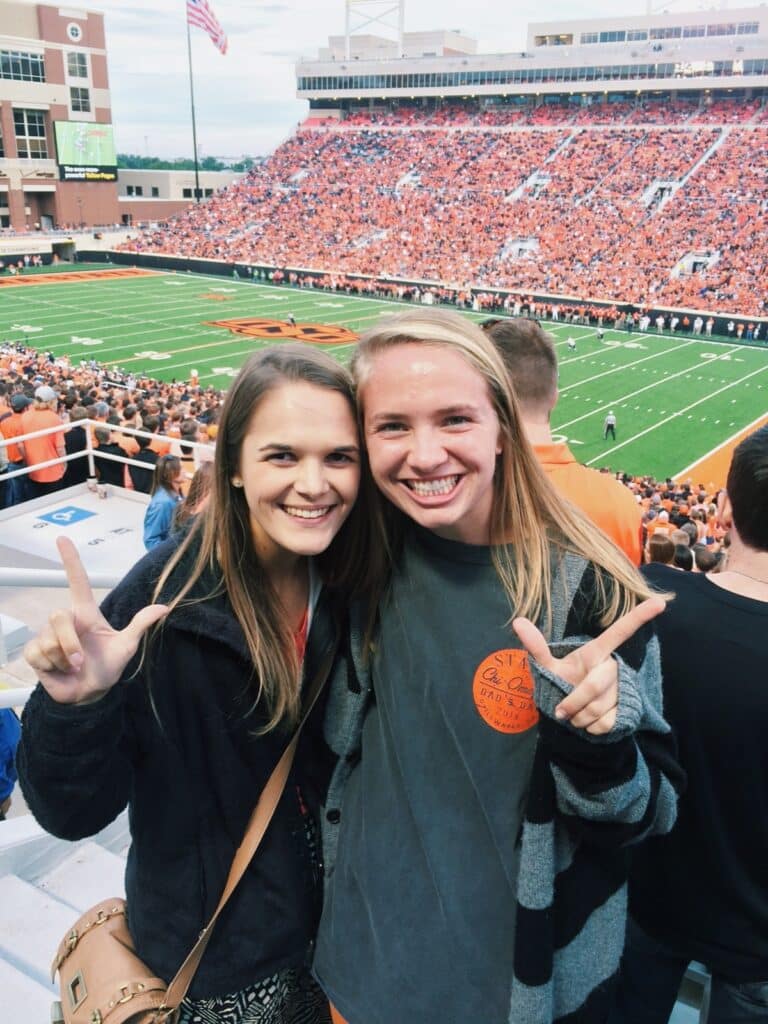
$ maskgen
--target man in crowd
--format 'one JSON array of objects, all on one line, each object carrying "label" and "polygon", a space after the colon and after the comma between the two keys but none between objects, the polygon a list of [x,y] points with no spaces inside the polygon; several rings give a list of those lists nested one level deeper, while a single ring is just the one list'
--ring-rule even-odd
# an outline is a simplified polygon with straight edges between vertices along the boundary
[{"label": "man in crowd", "polygon": [[95,427],[95,437],[98,447],[94,454],[95,463],[99,482],[103,484],[109,484],[122,487],[124,483],[125,464],[105,457],[110,456],[125,458],[127,453],[113,438],[111,431],[105,427]]},{"label": "man in crowd", "polygon": [[[58,397],[54,389],[47,385],[41,385],[35,390],[33,405],[22,416],[25,434],[64,424],[57,413]],[[35,438],[27,439],[23,444],[24,458],[28,467],[35,467],[66,454],[64,435],[64,431],[60,430]],[[28,484],[29,496],[33,498],[42,496],[60,489],[65,472],[65,462],[30,470]]]},{"label": "man in crowd", "polygon": [[503,357],[514,383],[524,428],[545,471],[557,489],[582,510],[623,550],[636,566],[641,562],[641,514],[634,495],[613,477],[580,465],[565,443],[554,443],[549,420],[558,398],[557,383],[557,357],[551,337],[535,321],[523,319],[493,321],[486,329]]},{"label": "man in crowd", "polygon": [[[30,404],[30,400],[22,393],[16,393],[11,395],[8,402],[9,410],[4,410],[0,422],[0,433],[7,441],[24,433],[23,414]],[[27,483],[25,475],[5,480],[4,507],[10,507],[26,500],[27,494]],[[25,465],[22,446],[14,442],[6,445],[6,451],[8,463],[8,473],[22,469]]]},{"label": "man in crowd", "polygon": [[[656,621],[660,641],[664,684],[664,713],[678,739],[680,761],[688,776],[688,787],[679,800],[677,825],[669,835],[649,840],[635,849],[630,888],[630,924],[618,996],[611,1024],[667,1024],[684,973],[691,959],[704,963],[711,971],[711,986],[701,1019],[720,1024],[768,1021],[768,800],[768,714],[765,637],[768,626],[768,426],[747,437],[735,450],[720,517],[730,529],[731,541],[726,569],[710,575],[678,572],[673,583],[677,597]],[[645,567],[650,580],[657,567]],[[661,583],[670,587],[668,570]]]}]

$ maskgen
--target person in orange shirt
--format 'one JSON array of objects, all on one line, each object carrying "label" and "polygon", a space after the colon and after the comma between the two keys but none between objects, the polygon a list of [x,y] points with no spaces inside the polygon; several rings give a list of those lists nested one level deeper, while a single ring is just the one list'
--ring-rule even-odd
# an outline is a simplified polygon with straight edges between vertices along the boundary
[{"label": "person in orange shirt", "polygon": [[[57,412],[58,397],[54,389],[47,385],[40,385],[34,393],[34,404],[22,416],[24,434],[64,424]],[[50,433],[40,437],[28,439],[23,442],[23,454],[28,467],[36,466],[66,454],[63,428],[60,432]],[[30,497],[39,497],[57,490],[61,488],[66,466],[65,462],[37,469],[32,469],[28,475],[28,491]]]},{"label": "person in orange shirt", "polygon": [[511,319],[491,322],[486,330],[503,357],[512,380],[520,407],[522,423],[545,472],[557,490],[589,516],[624,552],[634,565],[640,565],[642,558],[641,512],[633,494],[613,477],[579,464],[565,443],[554,443],[549,419],[558,399],[557,382],[557,358],[551,337],[533,320]]}]

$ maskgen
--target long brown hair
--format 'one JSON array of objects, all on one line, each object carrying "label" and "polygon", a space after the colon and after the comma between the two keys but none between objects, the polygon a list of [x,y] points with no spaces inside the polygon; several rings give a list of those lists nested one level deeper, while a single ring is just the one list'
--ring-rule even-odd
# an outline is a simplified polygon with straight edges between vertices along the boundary
[{"label": "long brown hair", "polygon": [[[523,430],[514,387],[500,353],[479,326],[459,314],[442,310],[416,309],[387,318],[361,336],[351,365],[358,392],[358,406],[362,418],[366,385],[377,353],[404,344],[422,344],[443,347],[458,353],[485,381],[500,428],[503,447],[497,463],[490,535],[495,566],[510,603],[510,618],[519,615],[540,621],[546,630],[550,627],[552,603],[553,559],[569,550],[592,562],[596,570],[595,609],[602,624],[607,624],[652,593],[630,561],[588,517],[559,494],[543,472]],[[385,579],[403,529],[404,517],[373,488],[367,495],[372,517],[382,542],[374,546],[367,583],[371,590],[381,592],[381,579]],[[515,556],[515,549],[525,557]]]},{"label": "long brown hair", "polygon": [[[161,573],[153,598],[169,605],[171,611],[183,601],[206,571],[212,571],[218,581],[213,592],[195,600],[205,600],[225,590],[235,615],[242,628],[253,663],[251,710],[261,703],[269,719],[261,731],[266,732],[285,722],[288,726],[296,722],[300,706],[300,665],[287,618],[253,544],[249,510],[243,488],[234,487],[232,479],[238,475],[242,445],[252,418],[261,401],[272,390],[287,383],[306,383],[341,394],[355,416],[356,409],[352,381],[348,371],[322,352],[300,343],[287,343],[252,354],[243,365],[225,400],[219,425],[209,501]],[[322,578],[331,583],[343,583],[353,590],[361,570],[367,563],[368,531],[366,518],[357,502],[335,539],[317,561]],[[168,598],[166,588],[174,571],[189,550],[196,551],[193,567],[177,592]]]}]

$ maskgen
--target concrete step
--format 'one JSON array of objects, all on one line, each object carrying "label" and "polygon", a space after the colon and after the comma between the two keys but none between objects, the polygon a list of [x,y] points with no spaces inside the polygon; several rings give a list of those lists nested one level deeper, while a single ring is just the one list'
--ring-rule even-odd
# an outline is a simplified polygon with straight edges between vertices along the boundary
[{"label": "concrete step", "polygon": [[7,962],[0,959],[0,992],[2,992],[2,1020],[7,1024],[47,1024],[50,1020],[50,1008],[55,994],[50,990],[40,985]]},{"label": "concrete step", "polygon": [[18,657],[27,641],[31,639],[34,634],[23,622],[11,616],[4,614],[0,614],[0,665],[4,665]]},{"label": "concrete step", "polygon": [[50,964],[61,940],[79,915],[73,909],[14,875],[8,875],[0,879],[0,906],[2,910],[3,927],[0,931],[0,960],[26,975],[33,981],[51,991],[55,991],[49,977]]}]

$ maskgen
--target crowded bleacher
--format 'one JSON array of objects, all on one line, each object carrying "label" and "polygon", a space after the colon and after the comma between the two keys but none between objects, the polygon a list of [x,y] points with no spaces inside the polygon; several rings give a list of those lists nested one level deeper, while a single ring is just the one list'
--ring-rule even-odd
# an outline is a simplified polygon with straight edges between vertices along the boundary
[{"label": "crowded bleacher", "polygon": [[766,312],[762,284],[766,268],[760,241],[767,227],[768,187],[763,166],[749,157],[765,148],[764,107],[760,100],[721,100],[706,105],[689,102],[598,103],[586,108],[547,103],[531,108],[483,109],[471,102],[427,109],[404,107],[305,126],[237,184],[165,225],[136,237],[126,246],[136,252],[168,253],[357,274],[592,298],[612,302],[672,306],[758,316]]}]

